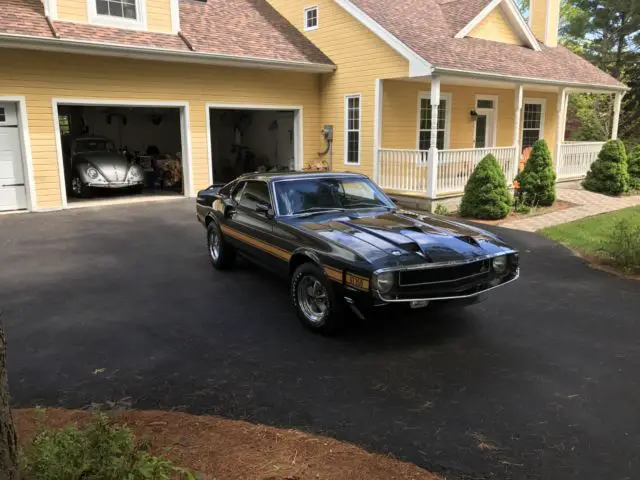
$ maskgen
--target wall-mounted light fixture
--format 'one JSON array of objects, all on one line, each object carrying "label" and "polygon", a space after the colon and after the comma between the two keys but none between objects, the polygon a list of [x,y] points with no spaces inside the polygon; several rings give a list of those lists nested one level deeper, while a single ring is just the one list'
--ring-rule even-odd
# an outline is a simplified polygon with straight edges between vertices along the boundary
[{"label": "wall-mounted light fixture", "polygon": [[478,114],[475,110],[471,110],[469,114],[472,121],[476,121],[479,115]]}]

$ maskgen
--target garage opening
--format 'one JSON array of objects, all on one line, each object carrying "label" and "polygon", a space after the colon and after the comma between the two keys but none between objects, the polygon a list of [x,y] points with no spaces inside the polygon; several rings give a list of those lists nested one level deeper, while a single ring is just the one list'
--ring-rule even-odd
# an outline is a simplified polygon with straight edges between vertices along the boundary
[{"label": "garage opening", "polygon": [[257,172],[290,171],[300,169],[300,110],[294,109],[209,108],[211,154],[211,170],[214,183],[227,183],[244,173]]},{"label": "garage opening", "polygon": [[67,204],[119,199],[131,201],[146,197],[181,196],[185,194],[185,166],[183,160],[183,125],[181,108],[167,108],[130,106],[58,104],[58,115]]}]

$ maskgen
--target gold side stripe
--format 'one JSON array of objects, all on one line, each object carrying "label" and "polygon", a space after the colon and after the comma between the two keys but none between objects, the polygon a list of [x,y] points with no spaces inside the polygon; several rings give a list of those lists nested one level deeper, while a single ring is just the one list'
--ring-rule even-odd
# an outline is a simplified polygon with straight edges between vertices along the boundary
[{"label": "gold side stripe", "polygon": [[365,291],[369,291],[369,279],[365,277],[347,272],[345,276],[345,284],[360,290]]},{"label": "gold side stripe", "polygon": [[221,228],[224,233],[266,252],[285,261],[289,261],[291,257],[291,253],[285,250],[258,239],[252,237],[230,227],[222,225]]},{"label": "gold side stripe", "polygon": [[343,281],[343,272],[340,270],[331,267],[325,266],[324,269],[325,273],[329,279],[342,283]]}]

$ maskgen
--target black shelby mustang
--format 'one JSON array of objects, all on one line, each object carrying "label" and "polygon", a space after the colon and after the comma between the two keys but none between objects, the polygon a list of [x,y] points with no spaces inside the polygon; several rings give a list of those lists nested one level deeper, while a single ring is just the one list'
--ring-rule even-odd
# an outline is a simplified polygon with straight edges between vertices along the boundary
[{"label": "black shelby mustang", "polygon": [[289,278],[292,301],[303,324],[314,331],[332,332],[344,321],[345,308],[351,309],[361,318],[384,306],[397,305],[419,308],[435,301],[464,306],[482,299],[484,293],[518,279],[519,273],[519,254],[491,233],[439,217],[402,211],[368,178],[359,174],[313,172],[309,173],[246,174],[224,186],[213,186],[197,194],[197,218],[206,228],[210,260],[215,268],[223,269],[232,265],[238,253]]}]

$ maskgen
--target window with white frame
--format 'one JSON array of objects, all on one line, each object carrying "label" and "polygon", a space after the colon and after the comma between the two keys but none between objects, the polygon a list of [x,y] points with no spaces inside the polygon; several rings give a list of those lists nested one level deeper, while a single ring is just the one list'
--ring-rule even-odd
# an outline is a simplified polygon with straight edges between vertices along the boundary
[{"label": "window with white frame", "polygon": [[305,9],[304,12],[304,24],[305,26],[304,30],[307,31],[314,30],[318,28],[318,6],[313,6]]},{"label": "window with white frame", "polygon": [[95,11],[94,20],[98,22],[103,21],[109,22],[110,21],[114,22],[132,23],[142,23],[141,12],[142,4],[143,0],[90,0],[94,3]]},{"label": "window with white frame", "polygon": [[361,118],[361,99],[360,95],[349,95],[345,97],[345,163],[350,164],[360,164],[360,140]]},{"label": "window with white frame", "polygon": [[533,146],[536,141],[543,138],[544,120],[544,102],[540,101],[526,100],[525,98],[523,109],[522,145],[522,149]]},{"label": "window with white frame", "polygon": [[[428,150],[431,146],[432,116],[432,108],[429,94],[420,94],[419,101],[418,150]],[[449,128],[449,109],[451,102],[451,94],[441,94],[440,103],[438,107],[437,125],[434,127],[437,131],[437,143],[436,148],[441,149],[448,148]]]}]

